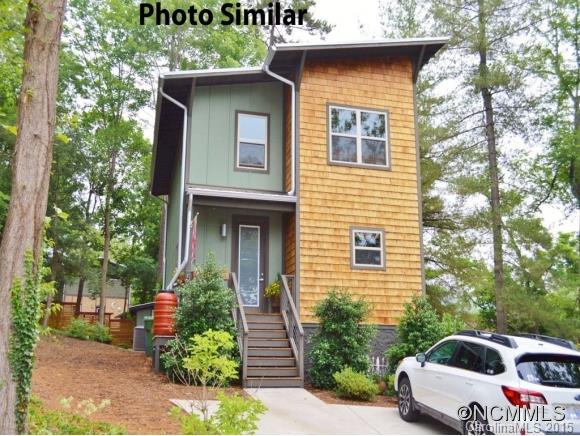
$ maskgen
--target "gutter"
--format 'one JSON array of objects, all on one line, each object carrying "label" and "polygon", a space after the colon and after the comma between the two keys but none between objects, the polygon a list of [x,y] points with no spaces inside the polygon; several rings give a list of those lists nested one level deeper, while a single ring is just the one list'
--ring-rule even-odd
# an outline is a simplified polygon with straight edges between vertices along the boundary
[{"label": "gutter", "polygon": [[263,66],[263,71],[270,76],[291,87],[291,184],[290,191],[286,192],[289,196],[295,196],[296,186],[295,178],[296,174],[296,134],[295,130],[296,122],[296,100],[295,83],[292,81],[273,72],[269,69],[269,65],[277,48],[273,46],[270,50]]}]

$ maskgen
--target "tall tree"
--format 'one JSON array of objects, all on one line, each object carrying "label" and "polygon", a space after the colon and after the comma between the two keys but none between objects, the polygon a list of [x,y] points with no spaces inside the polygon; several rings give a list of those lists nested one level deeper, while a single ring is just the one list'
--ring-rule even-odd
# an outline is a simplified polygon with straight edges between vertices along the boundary
[{"label": "tall tree", "polygon": [[0,259],[0,353],[0,433],[10,434],[26,429],[16,427],[17,384],[23,380],[15,380],[10,366],[9,349],[11,327],[11,291],[14,281],[22,279],[25,253],[31,253],[33,261],[33,271],[37,274],[40,268],[44,218],[46,211],[49,179],[52,160],[52,144],[55,127],[59,56],[59,50],[66,0],[31,0],[28,4],[25,26],[25,36],[23,62],[25,66],[20,94],[15,152],[12,162],[11,194],[7,220],[3,231],[0,251],[4,254]]},{"label": "tall tree", "polygon": [[[485,154],[475,152],[470,173],[458,179],[464,192],[485,194],[490,207],[484,219],[480,210],[473,217],[481,224],[487,221],[491,237],[496,320],[496,330],[504,334],[508,329],[505,305],[504,252],[504,231],[502,197],[502,177],[499,166],[501,141],[508,141],[513,134],[520,134],[523,130],[521,124],[528,102],[524,93],[524,78],[515,71],[512,58],[522,44],[515,39],[529,29],[530,22],[527,16],[527,4],[510,0],[457,0],[451,3],[434,4],[434,14],[438,23],[444,31],[452,35],[451,43],[453,56],[462,60],[449,68],[447,75],[456,74],[463,79],[463,83],[457,82],[456,97],[465,99],[465,102],[455,101],[456,118],[462,120],[463,131],[460,139],[467,151],[485,144]],[[509,164],[508,156],[504,156],[506,169]]]},{"label": "tall tree", "polygon": [[535,174],[541,177],[538,184],[542,192],[538,196],[537,207],[552,199],[559,200],[571,210],[580,208],[580,18],[580,2],[576,0],[551,0],[534,2],[534,19],[533,34],[535,43],[531,45],[524,67],[531,67],[536,75],[544,83],[545,97],[539,114],[540,121],[549,137],[549,145],[544,153],[539,156]]},{"label": "tall tree", "polygon": [[[146,28],[140,26],[134,19],[134,12],[124,0],[111,0],[105,3],[94,0],[75,0],[71,2],[72,21],[76,24],[67,33],[67,38],[84,71],[77,83],[79,94],[91,101],[83,114],[83,123],[90,135],[85,146],[89,149],[93,159],[91,173],[96,175],[97,183],[96,195],[104,198],[100,209],[103,238],[103,251],[99,284],[100,293],[99,322],[104,324],[106,307],[107,279],[110,257],[111,240],[114,230],[114,218],[120,204],[115,199],[119,188],[135,161],[148,149],[135,121],[127,119],[135,116],[138,110],[146,104],[149,94],[143,84],[150,70],[145,55],[149,39]],[[89,9],[92,14],[85,14]]]}]

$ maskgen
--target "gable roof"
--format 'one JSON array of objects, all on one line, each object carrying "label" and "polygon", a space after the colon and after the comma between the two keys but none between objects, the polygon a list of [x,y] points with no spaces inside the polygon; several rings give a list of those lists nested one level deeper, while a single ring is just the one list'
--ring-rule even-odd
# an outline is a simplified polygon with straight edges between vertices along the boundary
[{"label": "gable roof", "polygon": [[[296,43],[280,44],[270,48],[262,67],[250,67],[215,69],[177,71],[160,74],[158,88],[183,104],[187,106],[193,88],[199,86],[251,83],[273,81],[273,78],[264,72],[266,65],[271,71],[286,77],[292,77],[304,59],[372,58],[396,56],[409,56],[413,64],[413,77],[415,81],[419,71],[447,42],[448,38],[415,38],[413,39],[380,39],[368,41],[337,43]],[[183,133],[183,111],[158,93],[156,105],[156,117],[153,144],[151,191],[152,195],[168,195],[171,188],[171,176],[176,158],[181,147],[181,140]]]}]

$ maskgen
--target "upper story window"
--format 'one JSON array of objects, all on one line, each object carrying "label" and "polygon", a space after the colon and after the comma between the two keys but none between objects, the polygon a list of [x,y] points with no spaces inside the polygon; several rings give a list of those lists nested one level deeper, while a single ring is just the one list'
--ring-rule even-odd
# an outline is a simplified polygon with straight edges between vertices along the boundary
[{"label": "upper story window", "polygon": [[236,111],[236,118],[237,127],[236,136],[236,169],[241,170],[268,171],[269,124],[269,115]]},{"label": "upper story window", "polygon": [[361,268],[382,269],[385,267],[384,256],[384,230],[378,229],[351,228],[352,268]]},{"label": "upper story window", "polygon": [[389,169],[388,133],[388,116],[386,112],[367,109],[352,108],[335,105],[329,105],[329,162],[335,164],[358,165],[368,167]]}]

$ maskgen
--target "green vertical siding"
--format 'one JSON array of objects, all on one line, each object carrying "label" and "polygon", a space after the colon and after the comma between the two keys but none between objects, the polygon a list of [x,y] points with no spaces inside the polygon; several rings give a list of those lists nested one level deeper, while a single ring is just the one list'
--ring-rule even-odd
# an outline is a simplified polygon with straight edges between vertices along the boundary
[{"label": "green vertical siding", "polygon": [[[189,157],[190,163],[188,180],[191,184],[274,191],[283,191],[283,87],[279,82],[239,85],[200,86],[195,89],[191,114],[191,143]],[[269,173],[234,171],[236,110],[253,112],[268,113],[270,117]]]},{"label": "green vertical siding", "polygon": [[[207,207],[195,207],[194,211],[199,214],[197,232],[197,249],[196,264],[204,263],[209,252],[214,253],[217,262],[226,267],[230,272],[232,260],[232,215],[248,215],[267,216],[269,220],[268,271],[268,281],[270,282],[276,278],[277,274],[282,272],[283,256],[283,239],[282,216],[280,212],[255,211],[242,209]],[[220,236],[220,226],[223,222],[227,224],[227,236],[224,238]]]},{"label": "green vertical siding", "polygon": [[[173,176],[172,178],[171,191],[168,201],[168,215],[165,257],[166,257],[165,270],[165,284],[168,284],[176,270],[179,239],[178,229],[181,222],[179,214],[180,200],[182,195],[181,176],[181,154],[180,152],[172,172]],[[186,206],[184,202],[184,208]]]}]

